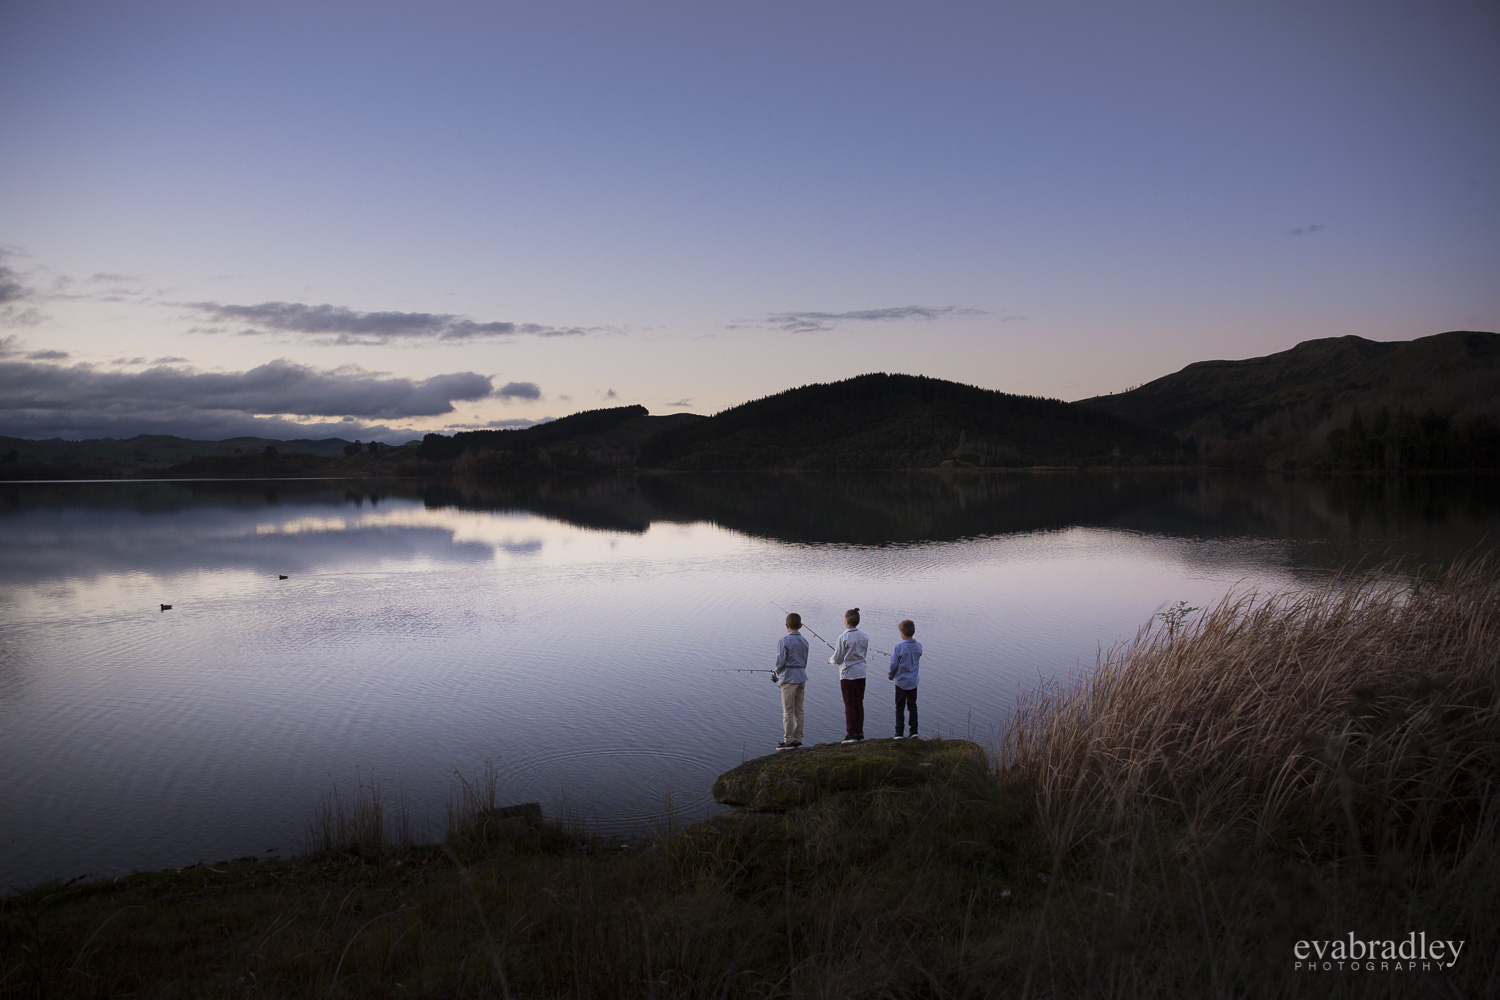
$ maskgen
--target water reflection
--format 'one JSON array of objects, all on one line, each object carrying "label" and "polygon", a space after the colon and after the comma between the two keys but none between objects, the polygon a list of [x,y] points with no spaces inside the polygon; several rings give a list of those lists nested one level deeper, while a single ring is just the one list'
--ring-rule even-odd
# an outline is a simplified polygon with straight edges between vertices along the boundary
[{"label": "water reflection", "polygon": [[1260,473],[979,474],[975,475],[891,474],[764,474],[684,475],[573,481],[524,480],[431,487],[418,491],[427,506],[474,510],[525,510],[589,529],[641,533],[657,522],[711,522],[748,535],[784,542],[874,545],[942,541],[1083,526],[1117,528],[1172,537],[1288,539],[1321,543],[1298,556],[1329,569],[1381,552],[1421,559],[1451,559],[1500,526],[1500,478],[1467,476],[1291,478]]},{"label": "water reflection", "polygon": [[392,525],[337,513],[359,505],[340,500],[327,517],[299,523],[271,513],[285,508],[271,502],[252,506],[194,502],[174,509],[103,505],[97,502],[6,510],[0,519],[6,555],[0,566],[0,586],[95,578],[100,575],[142,573],[157,576],[231,568],[272,575],[377,564],[386,560],[422,559],[469,564],[491,559],[492,549],[481,543],[455,541],[450,530],[413,524]]},{"label": "water reflection", "polygon": [[[1288,478],[1252,473],[1145,473],[958,475],[868,474],[790,474],[669,475],[594,479],[513,479],[455,484],[407,481],[157,482],[50,485],[8,484],[0,490],[0,525],[10,546],[0,580],[15,582],[114,571],[166,572],[185,566],[235,566],[258,571],[422,557],[463,563],[491,557],[487,544],[458,542],[444,529],[382,523],[366,515],[393,508],[531,513],[580,528],[639,535],[655,524],[708,522],[752,536],[783,542],[871,545],[934,542],[1082,526],[1117,528],[1176,537],[1256,537],[1337,543],[1323,553],[1334,561],[1390,543],[1399,554],[1438,559],[1451,557],[1500,525],[1500,481],[1492,477]],[[266,514],[297,509],[304,530],[289,523],[267,528]],[[534,539],[504,543],[511,553],[537,552],[542,542]]]},{"label": "water reflection", "polygon": [[[771,748],[780,714],[764,676],[715,671],[767,665],[786,605],[832,636],[846,607],[861,606],[875,646],[889,649],[897,620],[914,617],[924,646],[924,730],[983,737],[1001,726],[1017,693],[1041,680],[1089,668],[1099,648],[1129,638],[1158,609],[1177,600],[1206,606],[1237,585],[1278,587],[1381,553],[1444,559],[1496,534],[1500,497],[1492,482],[1455,477],[1402,480],[1283,480],[1267,476],[1113,475],[664,476],[455,484],[376,482],[5,484],[0,493],[0,686],[0,885],[58,875],[115,872],[294,847],[297,829],[332,781],[352,782],[356,766],[401,783],[419,819],[441,816],[448,775],[498,756],[508,797],[571,805],[603,829],[631,828],[660,813],[667,794],[683,819],[705,814],[712,775]],[[809,683],[808,734],[815,742],[842,735],[838,696],[831,672]],[[889,692],[879,677],[866,700],[870,720],[885,719]]]}]

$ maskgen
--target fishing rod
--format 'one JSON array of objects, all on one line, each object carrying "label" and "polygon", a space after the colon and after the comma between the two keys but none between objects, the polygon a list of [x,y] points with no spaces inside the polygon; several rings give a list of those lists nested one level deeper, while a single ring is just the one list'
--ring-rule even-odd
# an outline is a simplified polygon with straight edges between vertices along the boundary
[{"label": "fishing rod", "polygon": [[[832,651],[836,648],[804,622],[801,627],[828,646]],[[870,651],[883,656],[889,656],[892,655],[888,652],[870,647]],[[791,614],[778,603],[773,600],[770,602],[785,614]]]},{"label": "fishing rod", "polygon": [[[836,648],[803,621],[801,628],[805,629],[820,641],[821,641],[831,649]],[[790,613],[778,603],[773,600],[770,602],[785,614],[790,615]]]},{"label": "fishing rod", "polygon": [[716,672],[753,672],[774,673],[775,671],[771,669],[755,668],[718,668]]}]

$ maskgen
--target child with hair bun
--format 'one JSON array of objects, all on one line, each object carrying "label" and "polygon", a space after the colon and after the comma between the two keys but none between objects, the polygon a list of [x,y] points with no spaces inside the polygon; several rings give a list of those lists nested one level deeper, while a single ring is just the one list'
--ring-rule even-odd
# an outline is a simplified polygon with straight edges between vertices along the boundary
[{"label": "child with hair bun", "polygon": [[860,612],[857,607],[844,612],[846,629],[840,636],[829,662],[839,666],[840,687],[845,711],[846,731],[843,743],[854,743],[864,739],[864,716],[863,701],[866,683],[866,660],[869,637],[859,629]]}]

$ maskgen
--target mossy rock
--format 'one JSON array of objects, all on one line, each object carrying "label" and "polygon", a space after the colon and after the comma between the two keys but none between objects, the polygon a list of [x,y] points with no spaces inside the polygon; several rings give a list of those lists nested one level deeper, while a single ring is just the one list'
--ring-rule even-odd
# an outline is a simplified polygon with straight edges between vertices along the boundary
[{"label": "mossy rock", "polygon": [[940,781],[983,789],[995,784],[983,749],[971,742],[962,740],[871,740],[856,744],[824,744],[775,753],[751,760],[719,776],[712,789],[716,803],[760,812],[778,812],[815,802],[823,796],[844,792],[868,791],[887,786],[910,786]]}]

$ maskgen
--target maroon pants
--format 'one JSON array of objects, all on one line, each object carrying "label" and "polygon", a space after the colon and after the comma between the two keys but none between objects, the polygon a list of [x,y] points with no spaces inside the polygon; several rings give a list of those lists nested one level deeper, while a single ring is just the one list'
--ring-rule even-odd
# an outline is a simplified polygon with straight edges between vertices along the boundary
[{"label": "maroon pants", "polygon": [[840,687],[844,705],[846,724],[846,737],[863,737],[864,715],[863,699],[865,694],[866,678],[857,679],[840,679]]}]

